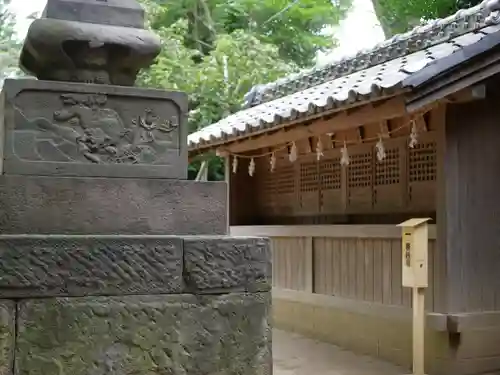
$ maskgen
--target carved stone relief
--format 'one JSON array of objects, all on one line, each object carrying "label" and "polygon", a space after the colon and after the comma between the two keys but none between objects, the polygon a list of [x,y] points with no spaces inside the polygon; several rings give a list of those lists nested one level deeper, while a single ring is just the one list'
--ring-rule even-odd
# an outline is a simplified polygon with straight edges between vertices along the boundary
[{"label": "carved stone relief", "polygon": [[5,138],[3,174],[102,177],[161,178],[187,179],[187,142],[183,121],[187,108],[187,97],[180,93],[138,88],[24,80],[7,80],[4,85],[4,120]]},{"label": "carved stone relief", "polygon": [[160,118],[152,108],[144,108],[142,112],[128,122],[114,109],[108,105],[108,96],[103,94],[60,94],[61,106],[52,113],[52,118],[41,118],[28,119],[19,109],[17,114],[24,118],[25,127],[31,128],[32,134],[26,134],[26,129],[22,129],[20,134],[15,134],[14,145],[16,154],[22,159],[27,159],[23,153],[19,154],[16,150],[18,143],[26,147],[27,136],[30,136],[35,152],[39,156],[38,160],[49,161],[71,161],[88,162],[98,164],[154,164],[161,163],[161,158],[172,146],[172,134],[178,130],[179,124],[178,117],[174,115],[169,119]]}]

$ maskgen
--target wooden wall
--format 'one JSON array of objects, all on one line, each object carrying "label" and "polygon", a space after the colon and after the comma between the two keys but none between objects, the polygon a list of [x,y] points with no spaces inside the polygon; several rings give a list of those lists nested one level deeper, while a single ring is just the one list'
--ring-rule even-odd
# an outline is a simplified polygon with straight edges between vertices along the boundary
[{"label": "wooden wall", "polygon": [[447,214],[440,234],[446,241],[448,274],[448,296],[450,308],[454,311],[462,311],[471,312],[500,310],[500,202],[499,198],[500,186],[500,135],[498,103],[500,99],[500,78],[497,77],[487,88],[487,99],[464,104],[449,106],[446,118],[446,151],[444,159],[444,173],[445,203],[443,209]]},{"label": "wooden wall", "polygon": [[[273,285],[278,288],[295,290],[340,297],[361,301],[390,305],[411,307],[410,289],[401,287],[401,252],[400,228],[385,225],[375,226],[352,225],[346,226],[337,226],[311,226],[249,227],[233,228],[231,234],[252,234],[269,236],[272,240],[273,262]],[[432,225],[429,247],[429,287],[427,291],[426,303],[429,310],[434,311],[442,301],[438,299],[437,284],[441,281],[444,265],[439,263],[438,251],[435,245],[435,229]]]},{"label": "wooden wall", "polygon": [[[422,215],[434,217],[436,207],[435,198],[437,171],[436,163],[437,155],[436,132],[429,120],[419,133],[417,146],[409,148],[408,128],[403,129],[393,137],[384,139],[386,158],[380,162],[376,157],[375,141],[367,142],[361,141],[349,145],[348,150],[350,162],[348,166],[340,166],[342,144],[334,143],[328,144],[328,139],[322,139],[325,149],[319,161],[314,150],[318,138],[311,138],[306,145],[297,143],[300,155],[294,163],[290,162],[288,156],[289,149],[284,149],[276,154],[277,159],[275,171],[270,170],[270,157],[255,158],[256,169],[254,177],[248,178],[248,159],[240,159],[237,174],[232,175],[231,184],[238,187],[237,197],[233,197],[232,205],[238,206],[237,212],[233,212],[232,225],[319,224],[354,223],[395,223],[403,220],[409,215]],[[248,199],[249,189],[252,200]],[[392,127],[397,127],[399,123],[394,123]],[[371,216],[379,219],[372,220]]]}]

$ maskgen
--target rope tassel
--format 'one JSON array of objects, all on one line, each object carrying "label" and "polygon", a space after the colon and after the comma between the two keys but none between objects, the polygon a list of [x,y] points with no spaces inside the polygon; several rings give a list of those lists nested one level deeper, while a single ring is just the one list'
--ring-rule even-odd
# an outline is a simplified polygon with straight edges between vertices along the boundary
[{"label": "rope tassel", "polygon": [[412,120],[412,126],[410,136],[409,147],[413,149],[417,145],[418,141],[418,133],[415,120]]},{"label": "rope tassel", "polygon": [[342,149],[341,150],[341,155],[340,164],[343,166],[348,166],[350,162],[349,157],[347,146],[346,142],[344,140],[344,144]]},{"label": "rope tassel", "polygon": [[253,157],[252,157],[250,162],[249,164],[249,168],[248,170],[249,176],[253,177],[253,176],[255,172],[255,162]]},{"label": "rope tassel", "polygon": [[275,172],[274,171],[276,167],[276,156],[274,152],[271,154],[270,163],[270,168],[271,172]]},{"label": "rope tassel", "polygon": [[297,148],[295,142],[293,142],[291,148],[290,147],[289,159],[292,163],[296,161],[297,159]]},{"label": "rope tassel", "polygon": [[384,146],[383,141],[381,136],[379,136],[379,140],[375,146],[377,154],[377,158],[379,162],[383,161],[386,157],[385,147]]},{"label": "rope tassel", "polygon": [[235,156],[233,158],[232,166],[232,170],[233,174],[236,174],[237,173],[238,165],[238,158],[239,157]]}]

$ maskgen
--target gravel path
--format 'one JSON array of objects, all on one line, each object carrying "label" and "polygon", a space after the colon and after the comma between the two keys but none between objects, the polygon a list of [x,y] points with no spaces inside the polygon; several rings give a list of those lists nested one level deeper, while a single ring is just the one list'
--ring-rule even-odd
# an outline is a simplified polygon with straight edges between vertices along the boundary
[{"label": "gravel path", "polygon": [[324,343],[306,338],[299,335],[278,330],[274,330],[273,337],[274,375],[403,375],[409,372],[401,368],[386,362],[365,356],[357,355],[333,345]]}]

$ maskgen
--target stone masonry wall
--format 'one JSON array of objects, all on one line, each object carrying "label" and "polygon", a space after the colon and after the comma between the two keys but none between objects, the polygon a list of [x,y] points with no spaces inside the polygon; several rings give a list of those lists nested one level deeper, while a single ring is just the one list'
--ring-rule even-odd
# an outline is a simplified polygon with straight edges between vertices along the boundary
[{"label": "stone masonry wall", "polygon": [[0,375],[97,374],[171,374],[264,375],[272,373],[271,334],[269,319],[271,274],[269,241],[256,238],[147,236],[63,236],[4,236],[0,237],[0,353]]}]

